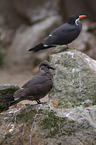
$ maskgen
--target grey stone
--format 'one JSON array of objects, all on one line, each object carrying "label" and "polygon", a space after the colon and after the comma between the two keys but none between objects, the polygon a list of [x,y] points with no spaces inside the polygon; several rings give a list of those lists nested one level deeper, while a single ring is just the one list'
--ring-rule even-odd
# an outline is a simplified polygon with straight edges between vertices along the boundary
[{"label": "grey stone", "polygon": [[[9,94],[13,94],[15,91],[19,89],[20,88],[16,85],[6,84],[2,85],[0,85],[0,99],[9,95]],[[9,102],[3,102],[1,99],[0,102],[0,112],[1,112],[9,108]]]},{"label": "grey stone", "polygon": [[9,0],[5,1],[7,0],[0,0],[0,26],[4,27],[5,26],[8,28],[15,28],[15,29],[20,25],[23,23],[27,24],[25,23],[29,24],[28,23],[28,21],[26,22],[26,20],[24,18],[17,14],[17,13],[13,4],[13,1]]},{"label": "grey stone", "polygon": [[88,19],[90,19],[92,21],[96,21],[96,16],[95,18],[96,13],[95,4],[96,6],[96,2],[95,0],[89,1],[91,0],[79,0],[81,1],[73,0],[58,0],[54,1],[56,2],[58,7],[59,7],[60,14],[64,17],[64,20],[67,16],[67,18],[71,17],[69,16],[73,14],[78,14],[78,15],[82,14],[86,14]]},{"label": "grey stone", "polygon": [[28,0],[24,0],[22,4],[22,0],[13,0],[13,4],[15,9],[17,13],[23,17],[24,17],[30,21],[30,23],[34,23],[35,21],[35,23],[39,21],[43,20],[50,16],[55,15],[59,14],[58,13],[54,0],[41,0],[43,1],[35,0],[36,1]]},{"label": "grey stone", "polygon": [[65,52],[64,47],[59,47],[52,51],[48,58],[51,63],[56,69],[54,73],[54,89],[50,92],[49,96],[50,100],[46,103],[38,105],[27,105],[29,104],[24,105],[18,104],[17,106],[10,107],[8,111],[0,113],[0,144],[5,145],[15,144],[46,145],[84,145],[95,145],[96,143],[96,91],[96,61],[75,49],[67,49]]},{"label": "grey stone", "polygon": [[[96,61],[92,59],[83,53],[82,53],[75,49],[66,49],[68,50],[58,53],[52,52],[53,54],[49,56],[49,59],[54,67],[56,67],[56,71],[53,72],[54,78],[54,88],[50,94],[50,98],[54,99],[52,100],[57,100],[58,104],[58,106],[68,107],[84,105],[88,105],[96,104]],[[57,50],[60,50],[61,48],[62,47],[58,47]],[[63,49],[64,51],[64,48]],[[55,50],[56,52],[56,49]]]},{"label": "grey stone", "polygon": [[87,108],[79,107],[71,108],[67,109],[63,108],[62,109],[56,108],[50,103],[46,104],[36,105],[27,105],[27,107],[21,109],[19,108],[11,109],[6,113],[2,113],[0,116],[0,129],[2,129],[0,132],[0,142],[2,145],[17,144],[30,144],[46,145],[44,144],[51,145],[55,145],[59,144],[66,145],[77,145],[83,145],[83,144],[87,145],[91,144],[95,145],[96,143],[96,107],[92,108],[91,107]]},{"label": "grey stone", "polygon": [[40,1],[38,0],[33,1],[31,0],[24,0],[22,4],[22,0],[1,0],[0,3],[0,25],[2,26],[6,25],[7,28],[11,28],[15,29],[19,27],[20,25],[25,24],[29,25],[45,19],[50,16],[55,15],[57,15],[58,11],[56,7],[56,5],[55,5],[53,0],[44,0]]},{"label": "grey stone", "polygon": [[82,26],[82,31],[77,39],[73,41],[70,45],[71,46],[77,48],[79,48],[77,49],[85,53],[89,56],[94,59],[96,59],[96,36],[89,32],[88,33],[88,29],[91,27],[89,26],[93,24],[94,23],[90,23],[86,21],[82,23],[83,27]]},{"label": "grey stone", "polygon": [[[31,66],[32,66],[32,62],[38,55],[32,54],[27,52],[30,47],[32,47],[37,44],[41,42],[46,35],[48,35],[51,31],[51,30],[61,24],[61,18],[58,16],[52,16],[50,17],[49,17],[45,20],[41,22],[40,22],[37,24],[32,25],[32,26],[27,28],[24,30],[18,30],[15,36],[11,46],[10,47],[8,51],[4,62],[9,65],[12,64],[17,64],[21,66],[21,64],[24,65],[29,65],[29,61]],[[42,58],[41,56],[42,60],[43,60],[47,54],[46,53],[42,53],[44,54]],[[38,59],[40,59],[39,56]]]}]

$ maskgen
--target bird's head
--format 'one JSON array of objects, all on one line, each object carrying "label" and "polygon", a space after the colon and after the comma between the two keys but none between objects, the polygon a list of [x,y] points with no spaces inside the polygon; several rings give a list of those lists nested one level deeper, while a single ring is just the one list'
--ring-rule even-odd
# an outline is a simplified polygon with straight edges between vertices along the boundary
[{"label": "bird's head", "polygon": [[73,24],[74,26],[74,24],[78,25],[78,21],[83,18],[87,16],[85,15],[78,15],[74,14],[69,18],[68,22],[69,24]]},{"label": "bird's head", "polygon": [[49,70],[50,69],[56,70],[55,69],[55,68],[51,66],[49,62],[46,60],[42,62],[41,62],[39,66],[40,71],[44,71],[44,72]]}]

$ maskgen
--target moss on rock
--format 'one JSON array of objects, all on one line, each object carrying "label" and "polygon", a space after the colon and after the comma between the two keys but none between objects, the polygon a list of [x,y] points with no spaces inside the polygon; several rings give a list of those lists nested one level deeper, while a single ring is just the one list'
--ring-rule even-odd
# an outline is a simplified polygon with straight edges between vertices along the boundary
[{"label": "moss on rock", "polygon": [[[92,60],[92,59],[76,50],[67,49],[67,51],[56,53],[51,53],[49,57],[53,66],[56,67],[56,71],[54,71],[54,87],[50,93],[48,98],[52,99],[48,103],[32,105],[28,105],[16,107],[12,108],[11,106],[7,112],[0,114],[0,144],[5,145],[19,145],[24,144],[29,145],[59,145],[63,144],[68,145],[84,145],[82,144],[90,145],[88,144],[96,145],[96,105],[89,107],[83,107],[96,104],[95,92],[96,84],[96,61]],[[3,89],[1,86],[1,93]],[[5,95],[3,91],[2,96]],[[4,91],[7,92],[9,91]]]},{"label": "moss on rock", "polygon": [[95,130],[96,124],[95,122],[96,118],[96,108],[88,108],[78,107],[66,109],[65,108],[59,109],[61,108],[54,108],[53,104],[51,103],[47,103],[49,104],[33,105],[27,105],[24,109],[24,106],[22,109],[18,108],[19,109],[13,108],[15,109],[10,108],[9,111],[8,110],[6,114],[1,114],[0,117],[0,123],[1,121],[0,129],[3,132],[0,132],[0,144],[4,145],[17,144],[34,144],[43,145],[47,144],[48,145],[53,144],[57,145],[58,144],[65,144],[70,145],[70,141],[71,141],[71,145],[85,144],[90,143],[88,144],[93,144],[95,143],[96,129]]},{"label": "moss on rock", "polygon": [[56,67],[56,71],[53,72],[54,78],[54,88],[49,94],[49,98],[51,98],[58,101],[58,106],[61,107],[71,107],[83,105],[88,106],[92,104],[96,104],[96,61],[90,58],[86,55],[82,53],[75,49],[67,49],[67,51],[65,51],[58,53],[54,53],[50,54],[49,58],[51,62],[52,65]]},{"label": "moss on rock", "polygon": [[[2,98],[9,95],[14,93],[15,91],[19,89],[20,88],[16,85],[6,84],[2,85],[0,85],[0,98]],[[0,112],[1,112],[8,109],[9,107],[9,102],[5,102],[0,99]]]}]

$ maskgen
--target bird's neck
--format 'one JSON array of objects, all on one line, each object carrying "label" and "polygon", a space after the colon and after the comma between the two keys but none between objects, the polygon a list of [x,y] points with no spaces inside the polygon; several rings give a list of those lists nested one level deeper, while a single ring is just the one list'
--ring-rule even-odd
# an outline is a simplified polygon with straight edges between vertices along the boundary
[{"label": "bird's neck", "polygon": [[45,71],[47,72],[41,72],[41,74],[49,79],[52,79],[53,77],[52,73],[49,71]]}]

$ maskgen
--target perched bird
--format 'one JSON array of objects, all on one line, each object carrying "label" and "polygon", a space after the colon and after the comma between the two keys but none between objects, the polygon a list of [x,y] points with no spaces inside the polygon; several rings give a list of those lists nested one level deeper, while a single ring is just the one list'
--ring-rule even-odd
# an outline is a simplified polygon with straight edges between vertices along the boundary
[{"label": "perched bird", "polygon": [[51,72],[50,73],[50,69],[56,70],[55,69],[55,67],[54,69],[46,59],[45,61],[41,62],[39,66],[40,72],[40,73],[35,76],[21,87],[21,88],[12,94],[8,96],[2,98],[1,97],[2,101],[6,101],[8,102],[9,100],[10,104],[9,106],[13,105],[23,100],[30,100],[34,101],[33,100],[37,101],[38,105],[39,104],[41,103],[39,99],[43,98],[44,96],[48,94],[48,93],[52,88],[53,84],[52,80],[53,76]]},{"label": "perched bird", "polygon": [[80,16],[73,14],[75,15],[73,15],[69,18],[68,22],[62,25],[56,29],[47,37],[42,41],[43,42],[34,47],[28,50],[28,51],[32,51],[36,52],[42,50],[42,49],[46,49],[52,47],[54,47],[60,45],[67,45],[68,48],[68,44],[72,42],[73,40],[77,38],[81,31],[82,27],[82,22],[81,24],[80,19],[86,17],[86,15],[78,15]]}]

